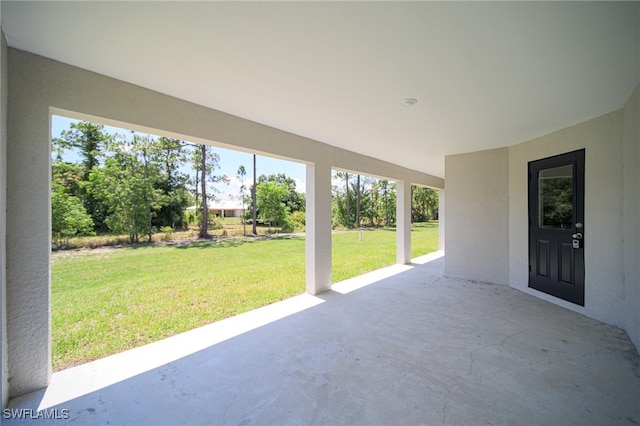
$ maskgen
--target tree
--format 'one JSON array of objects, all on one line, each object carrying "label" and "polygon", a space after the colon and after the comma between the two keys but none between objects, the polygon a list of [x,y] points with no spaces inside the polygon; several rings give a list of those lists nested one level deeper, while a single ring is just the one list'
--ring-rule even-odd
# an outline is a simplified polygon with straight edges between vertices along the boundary
[{"label": "tree", "polygon": [[253,158],[253,184],[251,192],[252,198],[252,231],[253,235],[257,235],[257,198],[256,189],[257,185],[256,176],[257,172],[256,161],[256,156],[254,153]]},{"label": "tree", "polygon": [[142,138],[134,138],[133,144],[125,140],[116,140],[109,145],[112,155],[107,157],[103,167],[93,167],[89,177],[89,181],[84,183],[87,192],[107,206],[108,214],[105,222],[109,229],[116,233],[127,233],[131,243],[138,243],[140,234],[151,234],[149,218],[155,211],[159,210],[162,192],[153,187],[158,178],[157,170],[150,162],[145,164],[144,155],[139,159],[137,149],[144,149]]},{"label": "tree", "polygon": [[257,181],[257,185],[251,187],[252,198],[254,192],[254,188],[257,188],[256,202],[257,210],[256,217],[263,222],[264,215],[261,210],[262,202],[259,195],[261,186],[274,183],[285,190],[281,195],[279,201],[285,206],[286,214],[283,219],[272,223],[268,226],[276,225],[286,232],[292,231],[296,226],[292,213],[299,213],[296,217],[295,221],[299,224],[304,224],[304,214],[306,201],[303,193],[296,192],[296,180],[281,173],[278,174],[264,175],[260,175]]},{"label": "tree", "polygon": [[84,121],[71,123],[70,129],[62,132],[61,137],[54,140],[59,150],[73,148],[78,149],[82,160],[81,164],[84,170],[83,180],[87,180],[89,174],[94,166],[99,165],[99,158],[102,148],[111,141],[111,136],[104,132],[104,126],[97,124]]},{"label": "tree", "polygon": [[[62,132],[61,137],[53,140],[53,149],[57,156],[57,160],[61,160],[64,150],[69,149],[73,149],[77,150],[82,160],[80,164],[81,168],[78,175],[79,179],[78,182],[87,182],[92,169],[100,164],[100,159],[101,151],[112,141],[112,136],[106,133],[103,126],[98,124],[83,121],[71,123],[70,129]],[[82,185],[78,185],[77,192],[71,192],[69,193],[79,198],[84,206],[87,212],[92,218],[95,228],[101,230],[105,229],[106,208],[96,199],[91,194],[87,193]]]},{"label": "tree", "polygon": [[[150,138],[134,135],[131,148],[141,156],[142,173],[146,183],[151,184],[154,189],[159,181],[159,171],[156,164],[153,162],[154,147],[151,142]],[[143,200],[147,213],[147,225],[146,230],[148,238],[148,243],[152,242],[153,228],[152,222],[153,216],[154,203],[161,204],[155,208],[160,208],[163,201],[161,198],[162,192],[150,191],[145,191],[143,194]]]},{"label": "tree", "polygon": [[78,164],[62,161],[61,159],[57,159],[52,162],[52,191],[61,190],[66,193],[77,198],[82,202],[81,197],[84,192],[83,191],[80,186],[82,179],[83,171],[83,167]]},{"label": "tree", "polygon": [[396,200],[395,183],[389,181],[385,179],[382,179],[377,182],[377,188],[380,195],[378,209],[378,216],[383,219],[385,226],[389,226],[395,223],[396,207]]},{"label": "tree", "polygon": [[188,175],[183,172],[187,159],[186,143],[177,139],[161,137],[151,141],[152,152],[152,159],[159,171],[159,179],[155,187],[163,191],[164,199],[161,208],[153,218],[153,225],[157,227],[169,226],[173,229],[186,225],[185,210],[190,204],[191,198],[187,188]]},{"label": "tree", "polygon": [[202,144],[204,145],[200,145],[200,153],[201,157],[200,170],[201,196],[202,196],[201,215],[201,220],[199,234],[199,238],[208,238],[208,217],[209,213],[208,206],[206,188],[206,154],[207,152],[206,145]]},{"label": "tree", "polygon": [[51,201],[52,238],[55,243],[60,245],[64,242],[68,241],[68,239],[77,235],[86,235],[93,234],[93,221],[78,198],[65,192],[63,188],[60,188],[52,192]]},{"label": "tree", "polygon": [[360,183],[361,179],[360,174],[357,175],[356,194],[356,225],[359,229],[361,225],[360,221],[361,205],[361,192]]},{"label": "tree", "polygon": [[351,213],[350,206],[349,185],[349,176],[347,172],[344,173],[345,183],[345,188],[346,194],[345,198],[346,210],[346,224],[348,228],[351,228]]},{"label": "tree", "polygon": [[275,182],[284,185],[287,189],[287,194],[282,200],[288,208],[290,212],[305,211],[306,203],[304,194],[297,192],[295,179],[287,176],[283,173],[277,173],[279,174],[261,175],[258,179],[258,185],[264,182]]},{"label": "tree", "polygon": [[[332,190],[332,220],[333,226],[339,226],[352,227],[354,216],[356,226],[361,227],[366,225],[375,227],[381,225],[392,226],[396,219],[396,184],[387,180],[374,178],[367,176],[357,175],[355,181],[350,183],[349,189],[340,185],[333,185]],[[346,179],[346,173],[337,171],[333,177]],[[353,194],[354,199],[349,201]],[[351,209],[347,211],[347,205]]]},{"label": "tree", "polygon": [[283,201],[288,192],[287,187],[281,183],[271,181],[269,182],[262,182],[256,189],[257,204],[260,218],[263,222],[268,223],[270,231],[271,225],[279,226],[283,225],[287,216],[289,209]]},{"label": "tree", "polygon": [[352,226],[350,206],[349,175],[345,172],[336,172],[334,177],[345,180],[344,192],[339,186],[335,186],[332,190],[333,194],[334,212],[334,221],[336,225],[341,225],[351,229]]},{"label": "tree", "polygon": [[438,192],[434,189],[418,186],[412,186],[412,221],[419,222],[426,221],[437,218],[438,208]]},{"label": "tree", "polygon": [[378,225],[378,207],[379,203],[380,195],[378,191],[378,181],[375,179],[373,179],[371,184],[370,199],[369,216],[369,220],[372,226],[377,227]]},{"label": "tree", "polygon": [[372,218],[372,184],[378,180],[376,178],[360,175],[359,177],[359,181],[352,185],[352,187],[356,193],[356,221],[359,227],[365,226],[365,224],[372,226],[374,222]]},{"label": "tree", "polygon": [[246,189],[244,182],[244,178],[246,175],[246,170],[244,166],[240,165],[237,172],[237,176],[241,183],[240,189],[240,193],[239,195],[242,201],[242,207],[243,211],[242,215],[243,231],[243,235],[246,235],[246,228],[245,207],[245,203],[244,192]]},{"label": "tree", "polygon": [[216,175],[215,171],[219,169],[220,156],[216,153],[212,151],[205,145],[200,144],[193,147],[191,159],[195,164],[194,168],[198,177],[196,180],[195,199],[198,200],[198,185],[200,188],[200,209],[201,217],[199,235],[200,238],[208,238],[209,214],[208,200],[217,200],[216,195],[217,190],[214,185],[221,182],[228,184],[230,179],[225,175]]}]

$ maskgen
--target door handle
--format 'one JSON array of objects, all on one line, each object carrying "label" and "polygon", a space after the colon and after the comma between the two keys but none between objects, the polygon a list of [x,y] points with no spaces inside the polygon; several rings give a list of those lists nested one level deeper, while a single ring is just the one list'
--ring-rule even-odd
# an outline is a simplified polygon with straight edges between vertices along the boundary
[{"label": "door handle", "polygon": [[578,240],[582,239],[583,237],[583,235],[579,232],[572,234],[572,238]]}]

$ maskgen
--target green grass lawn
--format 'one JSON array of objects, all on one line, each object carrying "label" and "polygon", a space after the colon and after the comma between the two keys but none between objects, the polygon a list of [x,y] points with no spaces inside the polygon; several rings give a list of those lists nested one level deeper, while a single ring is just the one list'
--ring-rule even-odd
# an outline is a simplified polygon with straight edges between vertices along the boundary
[{"label": "green grass lawn", "polygon": [[[362,231],[362,241],[357,231],[334,234],[332,240],[332,282],[337,282],[396,263],[396,234],[395,229],[378,229],[373,231],[367,230]],[[438,247],[438,224],[431,222],[416,224],[412,228],[411,258],[436,251]]]},{"label": "green grass lawn", "polygon": [[[176,246],[158,245],[132,247],[87,254],[72,252],[54,254],[52,264],[52,351],[55,371],[148,343],[259,307],[303,292],[305,287],[304,254],[304,237],[241,241],[208,241]],[[363,239],[359,240],[358,231],[333,234],[333,281],[335,282],[395,263],[395,231],[389,230],[363,231]],[[436,223],[428,223],[412,228],[412,257],[438,250],[438,229]]]}]

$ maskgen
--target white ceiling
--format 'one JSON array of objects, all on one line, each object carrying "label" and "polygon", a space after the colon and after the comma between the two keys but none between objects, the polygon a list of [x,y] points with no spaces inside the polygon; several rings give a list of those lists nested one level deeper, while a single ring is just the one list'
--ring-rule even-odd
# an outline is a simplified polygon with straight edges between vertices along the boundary
[{"label": "white ceiling", "polygon": [[[8,45],[38,54],[275,127],[444,178],[444,156],[514,144],[621,108],[640,79],[640,2],[613,3],[491,2],[48,2],[2,1],[1,19]],[[418,98],[418,103],[410,109],[399,104],[404,97]]]}]

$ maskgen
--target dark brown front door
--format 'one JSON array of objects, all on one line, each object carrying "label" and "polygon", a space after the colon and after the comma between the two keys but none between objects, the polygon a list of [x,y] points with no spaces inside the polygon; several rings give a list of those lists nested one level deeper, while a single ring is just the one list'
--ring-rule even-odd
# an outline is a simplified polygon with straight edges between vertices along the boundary
[{"label": "dark brown front door", "polygon": [[573,303],[584,306],[584,167],[585,150],[580,150],[528,163],[529,165],[529,287],[536,289]]}]

